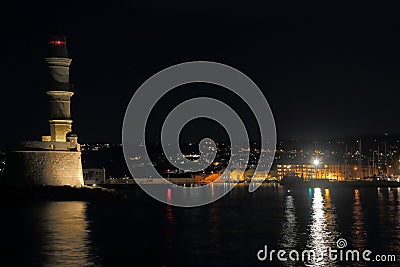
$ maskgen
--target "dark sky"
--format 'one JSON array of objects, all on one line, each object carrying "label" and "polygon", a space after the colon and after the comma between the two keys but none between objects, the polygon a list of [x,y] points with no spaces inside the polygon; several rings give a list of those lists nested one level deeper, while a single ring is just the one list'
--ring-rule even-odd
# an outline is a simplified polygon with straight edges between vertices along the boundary
[{"label": "dark sky", "polygon": [[[164,1],[160,4],[154,1],[41,1],[2,3],[1,13],[1,64],[2,84],[0,106],[2,125],[0,136],[2,144],[19,139],[37,139],[48,134],[48,105],[46,91],[47,66],[45,60],[48,38],[55,28],[67,34],[68,47],[72,56],[71,81],[75,88],[72,106],[74,129],[82,142],[120,142],[122,120],[127,104],[138,86],[153,74],[171,65],[191,60],[209,60],[227,64],[240,70],[252,78],[263,91],[273,110],[277,126],[278,138],[339,136],[389,132],[400,133],[399,113],[400,81],[400,35],[398,15],[394,6],[337,5],[295,5],[284,1],[278,6],[259,4],[249,1]],[[189,95],[172,94],[166,103],[176,103],[189,96],[207,95],[216,91],[202,86],[191,85],[184,89]],[[192,125],[198,134],[209,130],[201,123]],[[167,104],[160,108],[160,114],[166,113]],[[249,120],[250,128],[256,125]],[[239,105],[238,111],[246,113]]]}]

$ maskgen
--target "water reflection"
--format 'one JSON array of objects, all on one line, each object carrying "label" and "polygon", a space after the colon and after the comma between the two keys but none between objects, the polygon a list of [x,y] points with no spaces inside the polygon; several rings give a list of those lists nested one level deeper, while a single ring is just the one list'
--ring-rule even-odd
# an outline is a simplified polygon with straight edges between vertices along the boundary
[{"label": "water reflection", "polygon": [[176,224],[172,206],[168,205],[165,205],[165,225],[164,232],[165,236],[164,247],[164,266],[168,266],[172,261],[173,263],[172,255],[174,255],[176,237],[175,224]]},{"label": "water reflection", "polygon": [[93,263],[90,258],[90,249],[88,238],[87,218],[85,214],[86,208],[86,202],[50,202],[44,204],[43,209],[41,214],[42,218],[42,224],[44,231],[44,239],[46,242],[43,248],[43,253],[46,259],[44,266],[91,266]]},{"label": "water reflection", "polygon": [[[381,229],[380,234],[383,238],[377,242],[379,245],[379,249],[384,246],[390,247],[390,252],[400,256],[400,209],[399,205],[398,196],[399,188],[378,188],[378,197],[379,213],[378,211],[379,220],[377,223],[376,228]],[[383,240],[387,240],[384,244]]]},{"label": "water reflection", "polygon": [[[282,225],[282,238],[279,247],[289,252],[291,250],[296,249],[298,241],[298,223],[296,215],[296,210],[294,201],[294,197],[291,195],[287,195],[285,199],[285,211],[284,222]],[[295,266],[296,262],[291,261],[282,262],[283,265],[288,266]]]},{"label": "water reflection", "polygon": [[[225,197],[211,205],[190,209],[177,208],[154,201],[144,193],[138,195],[134,201],[114,202],[107,203],[99,202],[55,202],[18,205],[13,206],[8,203],[2,207],[3,229],[0,241],[3,263],[12,262],[17,266],[170,266],[229,266],[283,266],[287,265],[302,266],[302,262],[264,262],[260,264],[255,257],[255,252],[266,244],[272,249],[298,250],[309,249],[321,250],[329,246],[335,248],[337,239],[341,237],[348,240],[348,247],[361,250],[370,249],[375,253],[400,255],[400,220],[399,189],[395,188],[386,189],[364,188],[357,189],[345,188],[293,190],[289,193],[280,186],[267,185],[255,194],[248,194],[246,186],[238,186]],[[372,265],[367,263],[329,262],[326,257],[323,262],[318,262],[314,266],[343,266]],[[338,222],[343,233],[339,236]],[[172,191],[171,198],[175,197]]]},{"label": "water reflection", "polygon": [[297,221],[295,209],[294,199],[292,195],[287,195],[285,201],[285,220],[282,227],[282,236],[281,247],[284,249],[292,249],[296,248],[297,242]]},{"label": "water reflection", "polygon": [[362,208],[360,198],[360,193],[358,189],[355,189],[354,192],[353,214],[352,235],[352,244],[354,248],[359,250],[360,251],[367,249],[365,247],[367,239],[367,235],[365,227],[365,223],[364,221]]},{"label": "water reflection", "polygon": [[[141,185],[145,190],[152,193],[153,197],[167,203],[175,206],[179,204],[184,206],[188,206],[187,200],[191,198],[191,205],[194,206],[202,204],[206,200],[210,201],[214,199],[214,201],[222,197],[228,193],[236,186],[241,187],[234,183],[212,183],[202,186],[187,186],[174,184],[170,185],[170,184],[163,185],[145,184]],[[157,186],[157,190],[155,189]],[[218,197],[217,199],[214,198]]]},{"label": "water reflection", "polygon": [[331,203],[329,189],[325,189],[325,199],[324,199],[321,188],[314,188],[313,193],[311,211],[311,220],[309,226],[309,239],[307,243],[307,248],[315,251],[318,258],[313,264],[313,266],[334,266],[337,264],[334,262],[330,262],[328,257],[321,257],[326,254],[328,247],[334,248],[336,239],[338,235],[336,228],[335,217],[335,213],[334,208]]},{"label": "water reflection", "polygon": [[335,207],[332,202],[330,194],[330,188],[329,190],[328,188],[324,190],[325,194],[325,199],[324,197],[325,203],[325,211],[327,232],[329,237],[328,240],[332,243],[336,242],[339,237],[340,239],[340,233],[337,227],[337,221],[336,223],[337,216],[337,212]]}]

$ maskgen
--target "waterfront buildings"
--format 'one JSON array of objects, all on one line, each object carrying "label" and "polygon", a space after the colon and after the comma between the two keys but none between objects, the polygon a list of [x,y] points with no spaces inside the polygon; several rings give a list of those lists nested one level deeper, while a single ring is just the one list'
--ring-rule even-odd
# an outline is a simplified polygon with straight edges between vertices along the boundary
[{"label": "waterfront buildings", "polygon": [[105,184],[106,178],[106,173],[105,168],[92,168],[90,169],[83,169],[83,176],[84,184],[87,185]]},{"label": "waterfront buildings", "polygon": [[357,165],[335,164],[321,164],[320,166],[315,164],[277,164],[277,178],[281,179],[285,176],[289,175],[293,175],[301,177],[306,180],[311,179],[325,179],[338,180],[353,179],[374,178],[381,175],[391,176],[395,174],[393,168],[388,167],[385,173],[383,173],[380,167],[374,170],[371,165],[363,166]]}]

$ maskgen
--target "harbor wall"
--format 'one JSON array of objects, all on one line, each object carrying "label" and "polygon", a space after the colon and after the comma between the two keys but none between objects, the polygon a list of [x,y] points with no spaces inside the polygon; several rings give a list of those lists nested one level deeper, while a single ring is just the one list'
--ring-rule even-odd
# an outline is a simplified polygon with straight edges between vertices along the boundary
[{"label": "harbor wall", "polygon": [[81,152],[77,151],[13,151],[8,154],[6,171],[5,176],[5,180],[6,184],[22,186],[29,185],[40,185],[61,186],[65,185],[79,187],[83,186],[83,178],[81,156]]}]

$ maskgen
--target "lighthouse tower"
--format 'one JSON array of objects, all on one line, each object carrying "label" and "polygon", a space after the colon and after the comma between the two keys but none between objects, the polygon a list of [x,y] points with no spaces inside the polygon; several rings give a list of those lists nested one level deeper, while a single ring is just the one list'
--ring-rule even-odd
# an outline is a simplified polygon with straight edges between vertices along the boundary
[{"label": "lighthouse tower", "polygon": [[68,56],[68,52],[66,46],[66,37],[62,35],[53,35],[49,42],[49,56],[46,60],[49,68],[49,90],[47,94],[50,98],[50,127],[51,141],[60,142],[67,142],[66,135],[72,131],[72,124],[70,108],[70,99],[73,94],[70,90],[69,79],[69,67],[72,61]]},{"label": "lighthouse tower", "polygon": [[50,131],[50,136],[42,136],[42,141],[22,141],[16,149],[10,152],[7,160],[6,179],[6,183],[25,186],[36,185],[65,186],[73,186],[78,187],[83,186],[83,178],[80,146],[77,141],[77,135],[72,133],[72,122],[70,108],[71,97],[74,93],[70,91],[69,78],[69,68],[72,61],[69,57],[66,45],[66,37],[62,35],[53,35],[48,44],[49,50],[48,55],[45,59],[48,64],[49,72],[49,81],[47,94],[50,102],[50,113],[49,117]]}]

